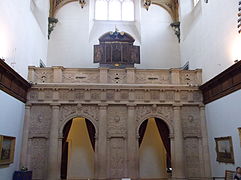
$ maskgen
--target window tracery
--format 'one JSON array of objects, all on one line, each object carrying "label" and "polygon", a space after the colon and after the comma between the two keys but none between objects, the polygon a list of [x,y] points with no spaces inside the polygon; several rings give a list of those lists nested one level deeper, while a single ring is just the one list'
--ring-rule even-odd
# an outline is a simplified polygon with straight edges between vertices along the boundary
[{"label": "window tracery", "polygon": [[96,0],[95,3],[95,19],[98,20],[111,20],[130,21],[134,21],[134,4],[133,0]]}]

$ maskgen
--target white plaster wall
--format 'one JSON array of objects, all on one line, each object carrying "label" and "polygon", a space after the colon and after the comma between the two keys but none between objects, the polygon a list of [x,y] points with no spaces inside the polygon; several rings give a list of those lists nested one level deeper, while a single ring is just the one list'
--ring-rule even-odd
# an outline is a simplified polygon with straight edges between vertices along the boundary
[{"label": "white plaster wall", "polygon": [[165,68],[180,67],[180,62],[179,55],[180,57],[178,40],[170,26],[172,21],[170,15],[163,8],[153,5],[147,12],[142,6],[140,9],[140,1],[135,2],[136,7],[135,18],[135,22],[105,21],[97,21],[93,20],[94,16],[93,17],[94,2],[90,1],[82,10],[78,2],[68,3],[56,12],[56,17],[59,21],[51,35],[49,42],[48,55],[48,66],[61,65],[65,67],[98,67],[98,64],[93,63],[93,44],[99,44],[98,39],[100,36],[107,32],[115,30],[115,26],[121,31],[125,31],[135,38],[135,45],[141,45],[141,64],[135,66],[139,68]]},{"label": "white plaster wall", "polygon": [[73,121],[67,140],[69,143],[68,166],[67,175],[68,179],[82,179],[93,178],[94,176],[94,153],[89,137],[87,129],[84,118],[75,118]]},{"label": "white plaster wall", "polygon": [[20,151],[21,147],[22,135],[23,124],[24,110],[24,104],[0,90],[0,135],[4,135],[16,137],[15,151],[14,156],[14,162],[8,166],[0,166],[0,179],[3,180],[12,180],[13,173],[14,171],[19,169]]},{"label": "white plaster wall", "polygon": [[139,152],[140,160],[139,158],[140,173],[140,177],[143,178],[167,178],[166,167],[166,151],[157,128],[154,118],[149,118],[145,134],[142,143],[140,147]]},{"label": "white plaster wall", "polygon": [[170,26],[172,22],[171,17],[168,12],[159,6],[155,5],[151,5],[148,11],[142,7],[141,10],[141,64],[135,67],[142,68],[163,68],[161,69],[168,68],[180,68],[179,49],[179,45],[178,40],[174,32]]},{"label": "white plaster wall", "polygon": [[[40,59],[46,63],[47,55],[47,19],[42,18],[47,16],[49,5],[48,1],[33,0],[37,3],[35,7],[30,0],[1,0],[0,3],[0,57],[4,59],[6,63],[10,66],[22,76],[26,79],[28,71],[28,65],[33,65],[38,66]],[[14,171],[19,169],[19,158],[21,146],[24,112],[24,104],[0,90],[0,134],[16,137],[15,154],[14,163],[6,167],[0,167],[0,180],[11,180]],[[41,21],[37,22],[36,17],[33,12],[38,11],[42,19]],[[41,30],[40,26],[46,31]],[[35,10],[31,9],[33,6]]]},{"label": "white plaster wall", "polygon": [[238,1],[236,0],[211,0],[207,3],[204,2],[204,0],[200,0],[197,5],[193,8],[193,0],[180,0],[181,42],[181,62],[183,66],[187,61],[189,61],[191,69],[202,68],[203,70],[203,78],[204,82],[210,79],[224,70],[233,64],[235,59],[241,59],[241,53],[240,49],[241,45],[241,37],[238,33],[237,25]]},{"label": "white plaster wall", "polygon": [[[236,167],[241,165],[241,143],[240,145],[241,139],[239,138],[238,129],[236,128],[241,127],[241,89],[225,97],[210,103],[206,107],[206,117],[208,130],[209,144],[209,148],[211,160],[212,172],[212,176],[224,176],[225,170],[235,170]],[[224,137],[226,136],[232,136],[233,147],[234,151],[235,164],[230,164],[220,163],[216,161],[216,152],[215,148],[216,146],[214,138],[219,137]]]}]

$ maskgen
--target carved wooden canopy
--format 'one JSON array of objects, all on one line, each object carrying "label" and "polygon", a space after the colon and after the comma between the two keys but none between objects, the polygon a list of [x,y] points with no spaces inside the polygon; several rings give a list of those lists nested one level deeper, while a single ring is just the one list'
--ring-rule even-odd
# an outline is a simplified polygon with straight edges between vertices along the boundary
[{"label": "carved wooden canopy", "polygon": [[134,39],[134,38],[127,33],[123,32],[118,32],[116,28],[115,32],[108,32],[103,35],[99,38],[100,45],[94,45],[94,63],[100,63],[101,68],[102,67],[134,67],[135,62],[136,63],[140,64],[140,47],[138,46],[134,46],[133,44],[135,40]]},{"label": "carved wooden canopy", "polygon": [[[153,4],[160,6],[166,10],[168,11],[168,12],[171,16],[173,20],[173,22],[177,22],[179,21],[178,6],[179,8],[178,0],[150,0],[152,5]],[[57,10],[64,6],[66,4],[72,2],[79,1],[77,0],[50,0],[50,17],[54,17]],[[145,1],[147,0],[143,0]]]}]

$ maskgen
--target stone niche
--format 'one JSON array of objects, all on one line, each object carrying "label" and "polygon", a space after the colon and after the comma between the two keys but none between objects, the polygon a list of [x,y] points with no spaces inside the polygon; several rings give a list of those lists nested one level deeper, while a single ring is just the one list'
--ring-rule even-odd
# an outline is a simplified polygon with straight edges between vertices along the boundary
[{"label": "stone niche", "polygon": [[93,179],[119,179],[125,177],[129,177],[133,179],[140,179],[139,168],[139,148],[138,144],[139,136],[138,132],[139,128],[144,121],[149,118],[158,118],[164,121],[168,127],[171,147],[172,179],[206,179],[210,178],[210,168],[205,117],[204,106],[202,102],[202,95],[199,89],[201,82],[201,70],[182,70],[178,69],[162,70],[145,70],[132,68],[120,69],[110,69],[106,68],[90,69],[77,69],[59,67],[43,68],[29,67],[29,81],[33,81],[33,85],[28,93],[28,99],[26,104],[25,119],[21,160],[21,165],[33,170],[33,180],[59,180],[62,148],[63,129],[67,122],[76,117],[82,117],[91,121],[95,128],[95,145],[94,162],[95,166]]}]

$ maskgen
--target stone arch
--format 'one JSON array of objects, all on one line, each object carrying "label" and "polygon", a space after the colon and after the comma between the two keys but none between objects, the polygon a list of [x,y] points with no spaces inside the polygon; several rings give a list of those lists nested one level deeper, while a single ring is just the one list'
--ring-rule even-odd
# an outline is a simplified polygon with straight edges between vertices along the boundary
[{"label": "stone arch", "polygon": [[59,128],[59,136],[62,137],[63,130],[66,124],[73,119],[78,117],[82,117],[88,120],[92,123],[95,128],[96,136],[98,133],[97,123],[93,120],[94,119],[90,117],[87,115],[83,114],[79,113],[81,114],[73,114],[66,117],[61,124]]},{"label": "stone arch", "polygon": [[148,114],[150,115],[143,116],[138,122],[137,128],[136,130],[137,136],[139,133],[139,129],[142,123],[146,120],[150,118],[158,118],[165,122],[169,130],[169,135],[175,134],[174,133],[174,128],[171,122],[166,118],[159,114]]}]

